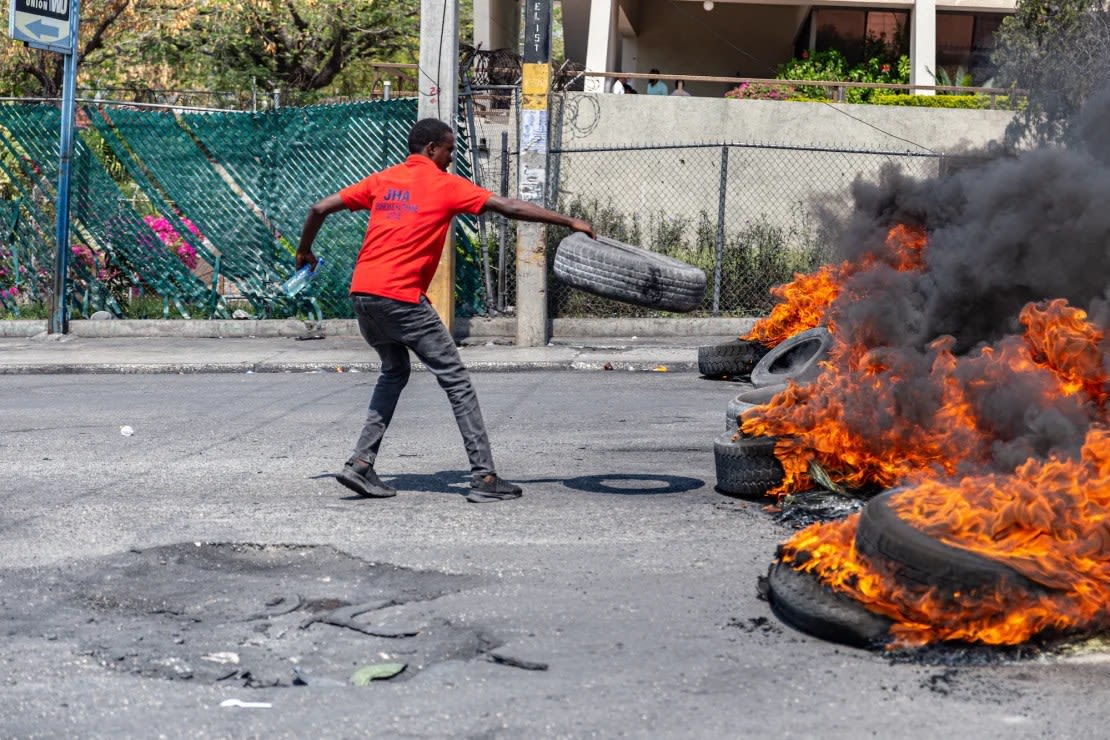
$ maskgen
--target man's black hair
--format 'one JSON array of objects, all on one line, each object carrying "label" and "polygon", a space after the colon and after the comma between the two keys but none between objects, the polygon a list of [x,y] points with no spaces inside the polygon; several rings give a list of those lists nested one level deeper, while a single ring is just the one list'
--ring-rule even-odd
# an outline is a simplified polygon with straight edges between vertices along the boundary
[{"label": "man's black hair", "polygon": [[419,120],[413,127],[408,136],[408,146],[410,154],[419,154],[429,144],[442,142],[452,131],[451,127],[439,119],[431,118]]}]

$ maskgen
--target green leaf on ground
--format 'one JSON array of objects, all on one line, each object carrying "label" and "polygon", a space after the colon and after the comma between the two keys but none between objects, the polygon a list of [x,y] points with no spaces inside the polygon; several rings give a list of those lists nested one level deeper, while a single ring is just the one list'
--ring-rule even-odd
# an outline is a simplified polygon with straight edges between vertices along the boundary
[{"label": "green leaf on ground", "polygon": [[371,681],[389,679],[401,673],[407,667],[406,663],[389,662],[385,663],[372,664],[364,666],[353,673],[350,678],[350,682],[357,686],[367,686]]}]

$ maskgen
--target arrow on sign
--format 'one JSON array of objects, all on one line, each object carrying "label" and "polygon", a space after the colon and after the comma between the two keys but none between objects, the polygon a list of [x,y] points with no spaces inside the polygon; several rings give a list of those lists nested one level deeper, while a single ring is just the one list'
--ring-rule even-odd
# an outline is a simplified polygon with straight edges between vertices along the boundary
[{"label": "arrow on sign", "polygon": [[26,29],[34,35],[40,38],[57,38],[60,34],[60,30],[57,26],[47,23],[40,19],[38,19],[26,25]]}]

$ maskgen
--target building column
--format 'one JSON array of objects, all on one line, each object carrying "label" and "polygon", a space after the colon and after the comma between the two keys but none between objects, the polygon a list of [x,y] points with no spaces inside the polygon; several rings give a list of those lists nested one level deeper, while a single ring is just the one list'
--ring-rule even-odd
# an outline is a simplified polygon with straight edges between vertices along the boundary
[{"label": "building column", "polygon": [[[911,67],[910,84],[935,85],[936,59],[936,0],[916,0],[912,11],[911,22],[911,38],[910,51]],[[935,95],[935,90],[912,90],[915,95]]]},{"label": "building column", "polygon": [[[587,41],[586,70],[590,72],[604,72],[611,71],[611,61],[613,54],[610,41],[615,23],[615,8],[618,0],[591,0]],[[589,92],[607,92],[610,80],[599,77],[587,76],[584,81],[584,91]]]}]

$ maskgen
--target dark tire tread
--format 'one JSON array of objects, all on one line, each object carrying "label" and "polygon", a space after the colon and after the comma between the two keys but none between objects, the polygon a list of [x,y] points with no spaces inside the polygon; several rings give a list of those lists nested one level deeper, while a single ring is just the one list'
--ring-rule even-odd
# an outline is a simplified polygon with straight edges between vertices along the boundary
[{"label": "dark tire tread", "polygon": [[582,233],[574,233],[561,241],[555,253],[553,268],[558,279],[576,288],[600,296],[644,307],[686,313],[699,307],[704,299],[706,276],[700,268],[661,254],[603,237],[592,239]]},{"label": "dark tire tread", "polygon": [[981,589],[997,589],[1000,584],[1005,583],[1037,592],[1045,588],[1004,564],[974,552],[949,545],[913,527],[901,519],[888,503],[897,490],[872,498],[862,510],[855,538],[856,548],[867,558],[883,560],[895,570],[897,579],[904,584],[939,588],[949,593],[973,593]]},{"label": "dark tire tread", "polygon": [[729,342],[712,345],[703,345],[698,347],[698,362],[699,372],[705,377],[714,379],[749,375],[757,363],[769,350],[766,346],[749,340],[737,339]]},{"label": "dark tire tread", "polygon": [[788,564],[780,561],[772,565],[767,576],[768,597],[773,611],[782,621],[801,631],[821,639],[856,647],[877,648],[888,642],[892,621],[884,616],[876,614],[846,595],[837,593],[822,584],[812,575],[796,570]]},{"label": "dark tire tread", "polygon": [[716,438],[714,445],[715,466],[718,492],[746,498],[760,498],[782,482],[784,473],[782,465],[774,455],[775,439],[770,437],[742,438],[732,441],[730,432],[726,432]]}]

